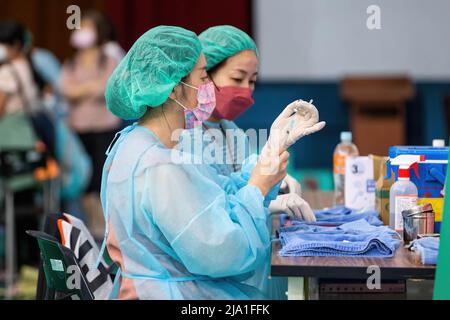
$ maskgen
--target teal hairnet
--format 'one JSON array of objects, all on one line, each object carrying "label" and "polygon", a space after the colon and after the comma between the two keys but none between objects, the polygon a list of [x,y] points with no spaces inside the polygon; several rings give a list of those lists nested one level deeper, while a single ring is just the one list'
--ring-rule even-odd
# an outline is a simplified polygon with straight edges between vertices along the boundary
[{"label": "teal hairnet", "polygon": [[247,50],[253,50],[258,56],[258,51],[255,43],[250,36],[243,31],[233,26],[227,25],[222,25],[209,28],[199,35],[199,37],[207,63],[207,71],[228,58],[233,56],[242,51]]},{"label": "teal hairnet", "polygon": [[185,77],[190,74],[197,63],[202,51],[201,45],[195,33],[179,27],[167,26],[160,26],[149,30],[139,38],[113,73],[107,84],[105,95],[108,109],[117,116],[126,120],[133,120],[141,118],[145,113],[148,107],[156,107],[161,105],[166,101],[176,85]]}]

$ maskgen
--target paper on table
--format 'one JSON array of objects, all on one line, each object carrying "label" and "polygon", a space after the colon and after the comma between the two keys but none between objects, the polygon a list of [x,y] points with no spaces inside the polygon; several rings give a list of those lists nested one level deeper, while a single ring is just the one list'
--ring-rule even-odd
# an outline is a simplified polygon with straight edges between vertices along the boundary
[{"label": "paper on table", "polygon": [[346,158],[345,181],[345,206],[352,209],[359,210],[373,210],[375,207],[375,186],[373,164],[373,160],[369,157],[350,157]]}]

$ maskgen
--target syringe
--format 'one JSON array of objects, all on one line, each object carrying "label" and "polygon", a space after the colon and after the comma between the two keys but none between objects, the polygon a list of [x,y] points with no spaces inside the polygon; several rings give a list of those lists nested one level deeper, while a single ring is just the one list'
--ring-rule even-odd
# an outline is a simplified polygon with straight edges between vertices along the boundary
[{"label": "syringe", "polygon": [[[296,113],[299,111],[299,108],[295,108],[293,109],[295,114]],[[312,98],[309,102],[309,104],[312,104],[313,103],[313,99]],[[300,99],[299,101],[301,101]]]}]

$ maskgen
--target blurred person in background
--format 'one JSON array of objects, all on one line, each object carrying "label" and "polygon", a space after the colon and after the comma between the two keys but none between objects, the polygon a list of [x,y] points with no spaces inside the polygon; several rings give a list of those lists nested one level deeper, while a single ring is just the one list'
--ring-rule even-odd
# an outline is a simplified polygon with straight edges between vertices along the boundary
[{"label": "blurred person in background", "polygon": [[[15,21],[1,21],[0,26],[0,149],[19,150],[35,149],[39,137],[30,119],[30,113],[38,110],[39,101],[46,83],[36,70],[26,50],[30,43],[29,35],[21,24]],[[38,215],[20,215],[17,219],[16,232],[18,240],[18,257],[19,267],[24,264],[33,264],[39,262],[39,251],[36,243],[25,234],[25,230],[38,229]],[[27,206],[27,212],[34,212],[32,207],[35,201],[36,182],[32,174],[15,176],[10,180],[10,184],[15,194],[15,207]],[[0,189],[0,202],[3,202],[3,194]]]},{"label": "blurred person in background", "polygon": [[[92,169],[91,161],[84,148],[77,134],[72,131],[67,124],[68,110],[68,105],[61,92],[61,80],[62,65],[56,56],[50,51],[44,48],[35,46],[32,40],[26,49],[30,57],[36,72],[45,80],[46,84],[42,91],[42,101],[43,105],[53,120],[55,132],[55,156],[61,169],[60,182],[60,196],[62,211],[67,212],[76,217],[86,222],[85,215],[80,202],[80,198],[86,189],[91,177]],[[28,30],[29,38],[33,39],[33,35]]]},{"label": "blurred person in background", "polygon": [[[29,36],[24,27],[20,24],[14,21],[4,21],[0,23],[0,117],[4,120],[19,114],[24,114],[30,108],[36,107],[39,97],[46,84],[45,80],[39,75],[26,51],[30,41]],[[15,137],[10,131],[8,136],[4,136],[0,138],[0,145],[5,146],[4,144],[13,143],[10,139]],[[32,131],[32,125],[21,126],[17,129]],[[34,141],[30,139],[31,142],[30,146],[34,146]]]},{"label": "blurred person in background", "polygon": [[61,90],[69,105],[69,125],[79,136],[86,150],[92,161],[93,170],[91,179],[87,189],[87,193],[83,199],[84,209],[87,215],[88,223],[92,232],[95,237],[103,237],[102,212],[99,196],[103,164],[106,158],[105,153],[115,134],[121,125],[121,120],[107,110],[104,95],[106,83],[119,61],[105,52],[104,47],[111,39],[111,25],[103,14],[95,11],[89,11],[82,16],[81,29],[73,31],[70,41],[72,46],[76,49],[75,55],[63,65],[61,80]]}]

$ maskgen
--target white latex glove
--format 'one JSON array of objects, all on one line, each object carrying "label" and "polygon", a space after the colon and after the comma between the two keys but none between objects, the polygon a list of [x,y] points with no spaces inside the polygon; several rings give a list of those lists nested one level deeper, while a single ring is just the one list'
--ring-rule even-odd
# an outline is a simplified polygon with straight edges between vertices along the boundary
[{"label": "white latex glove", "polygon": [[298,195],[299,194],[289,193],[290,194],[280,195],[274,200],[269,204],[269,210],[272,214],[277,213],[287,213],[289,216],[298,218],[307,222],[315,222],[316,220],[314,213],[307,202]]},{"label": "white latex glove", "polygon": [[283,193],[287,194],[288,193],[293,193],[298,194],[301,198],[302,194],[302,189],[300,183],[290,175],[287,175],[283,181],[280,187],[280,191]]},{"label": "white latex glove", "polygon": [[297,100],[288,105],[276,119],[272,125],[270,135],[267,142],[263,148],[261,154],[260,161],[264,168],[262,172],[264,174],[271,175],[275,173],[279,165],[275,158],[283,151],[286,150],[297,141],[303,137],[321,130],[327,124],[324,122],[318,122],[319,118],[319,114],[317,108],[313,105],[302,100]]},{"label": "white latex glove", "polygon": [[276,119],[271,127],[271,132],[268,141],[268,147],[277,150],[285,150],[295,143],[303,137],[319,131],[325,127],[326,123],[324,122],[319,122],[319,113],[316,107],[312,104],[302,100],[297,100],[288,105]]}]

